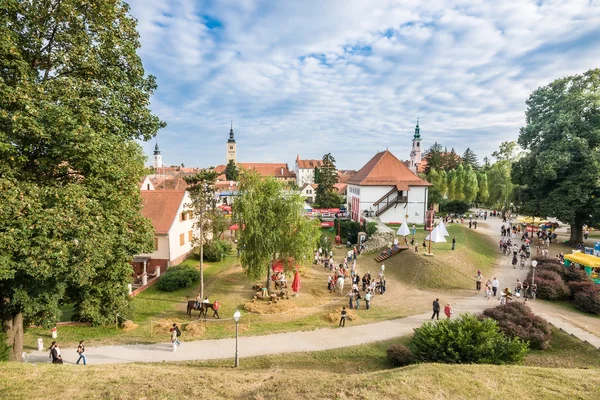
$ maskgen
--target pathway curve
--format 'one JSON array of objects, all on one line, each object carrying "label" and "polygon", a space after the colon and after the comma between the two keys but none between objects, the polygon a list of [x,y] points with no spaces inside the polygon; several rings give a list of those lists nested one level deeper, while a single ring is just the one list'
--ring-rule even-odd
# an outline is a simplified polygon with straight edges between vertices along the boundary
[{"label": "pathway curve", "polygon": [[[409,334],[431,318],[430,312],[404,318],[354,326],[349,321],[345,328],[327,329],[319,329],[311,331],[299,331],[261,336],[239,337],[239,357],[248,357],[296,352],[318,351],[358,345],[391,339]],[[226,339],[183,342],[176,352],[172,352],[170,343],[142,345],[124,345],[93,347],[86,349],[86,355],[90,364],[113,364],[122,363],[203,360],[233,358],[235,351],[235,337]],[[501,287],[513,287],[517,279],[525,279],[527,270],[513,269],[510,265],[510,257],[501,257],[498,265],[493,267],[493,274],[500,280]],[[540,315],[556,326],[591,344],[600,349],[600,338],[575,326],[546,310]],[[473,296],[465,298],[453,304],[455,315],[465,313],[476,313],[497,304],[496,299],[487,301],[481,292]],[[498,241],[501,222],[497,218],[479,224],[478,230]],[[34,351],[28,355],[27,362],[48,362],[47,352]],[[74,363],[78,356],[74,348],[61,349],[64,363]]]}]

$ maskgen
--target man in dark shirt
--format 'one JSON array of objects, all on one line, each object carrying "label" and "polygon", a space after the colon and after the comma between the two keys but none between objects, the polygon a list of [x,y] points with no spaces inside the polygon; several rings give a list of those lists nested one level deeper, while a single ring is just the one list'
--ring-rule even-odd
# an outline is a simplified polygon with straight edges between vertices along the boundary
[{"label": "man in dark shirt", "polygon": [[347,312],[346,311],[345,306],[342,308],[340,321],[339,323],[339,327],[344,327],[345,325],[346,316]]},{"label": "man in dark shirt", "polygon": [[439,315],[440,309],[439,298],[436,298],[435,302],[434,300],[433,303],[433,313],[431,319],[433,320],[437,315],[437,320],[439,320]]}]

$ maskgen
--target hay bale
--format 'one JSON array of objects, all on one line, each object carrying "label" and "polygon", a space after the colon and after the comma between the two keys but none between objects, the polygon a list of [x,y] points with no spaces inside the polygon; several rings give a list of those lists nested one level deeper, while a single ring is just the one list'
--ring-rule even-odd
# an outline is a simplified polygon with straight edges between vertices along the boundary
[{"label": "hay bale", "polygon": [[200,337],[204,335],[206,333],[207,327],[206,329],[206,324],[201,321],[195,321],[187,324],[184,329],[186,336],[196,337]]},{"label": "hay bale", "polygon": [[[325,314],[324,318],[325,318],[326,321],[331,322],[339,322],[341,316],[341,312],[342,308],[338,307],[334,312]],[[356,322],[360,320],[360,319],[357,314],[355,314],[354,310],[346,309],[347,314],[346,317],[347,321],[352,322]]]},{"label": "hay bale", "polygon": [[173,323],[176,323],[181,326],[181,325],[180,321],[176,320],[158,320],[160,321],[155,321],[153,324],[153,329],[154,333],[170,333]]},{"label": "hay bale", "polygon": [[139,325],[130,320],[125,320],[121,325],[122,329],[125,331],[131,331],[136,329],[140,326]]}]

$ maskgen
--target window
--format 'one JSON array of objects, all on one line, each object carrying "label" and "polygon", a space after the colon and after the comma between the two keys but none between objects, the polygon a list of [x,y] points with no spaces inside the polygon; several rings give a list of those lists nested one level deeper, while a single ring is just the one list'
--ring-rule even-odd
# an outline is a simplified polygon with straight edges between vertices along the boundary
[{"label": "window", "polygon": [[230,150],[233,150],[233,146],[230,146]]},{"label": "window", "polygon": [[180,246],[183,246],[185,243],[185,236],[182,232],[182,234],[180,234]]},{"label": "window", "polygon": [[150,190],[150,184],[147,184],[147,190]]},{"label": "window", "polygon": [[192,242],[193,238],[193,233],[191,229],[188,233],[188,241],[191,242]]},{"label": "window", "polygon": [[182,212],[180,215],[179,220],[180,222],[185,221],[189,219],[189,213],[187,212]]},{"label": "window", "polygon": [[419,147],[420,143],[418,141],[417,143],[417,147]]},{"label": "window", "polygon": [[154,239],[154,250],[157,251],[158,249],[158,239],[156,236]]}]

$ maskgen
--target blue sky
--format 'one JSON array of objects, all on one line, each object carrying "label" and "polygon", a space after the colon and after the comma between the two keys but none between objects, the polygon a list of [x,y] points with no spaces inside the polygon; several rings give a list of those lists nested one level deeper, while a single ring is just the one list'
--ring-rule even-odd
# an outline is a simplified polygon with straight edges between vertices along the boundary
[{"label": "blue sky", "polygon": [[[358,169],[378,151],[387,148],[401,159],[408,159],[415,121],[419,116],[424,149],[436,141],[461,153],[469,146],[481,159],[495,150],[502,141],[515,140],[524,121],[525,100],[534,89],[557,78],[600,67],[600,0],[539,1],[519,0],[487,1],[398,1],[304,0],[259,1],[129,0],[132,14],[138,19],[142,46],[140,51],[147,73],[156,75],[159,87],[152,101],[152,110],[169,124],[157,137],[166,164],[204,167],[224,163],[230,120],[234,123],[239,162],[288,162],[291,168],[298,152],[302,158],[321,158],[324,153],[332,152],[340,169]],[[155,143],[143,143],[148,156]]]}]

